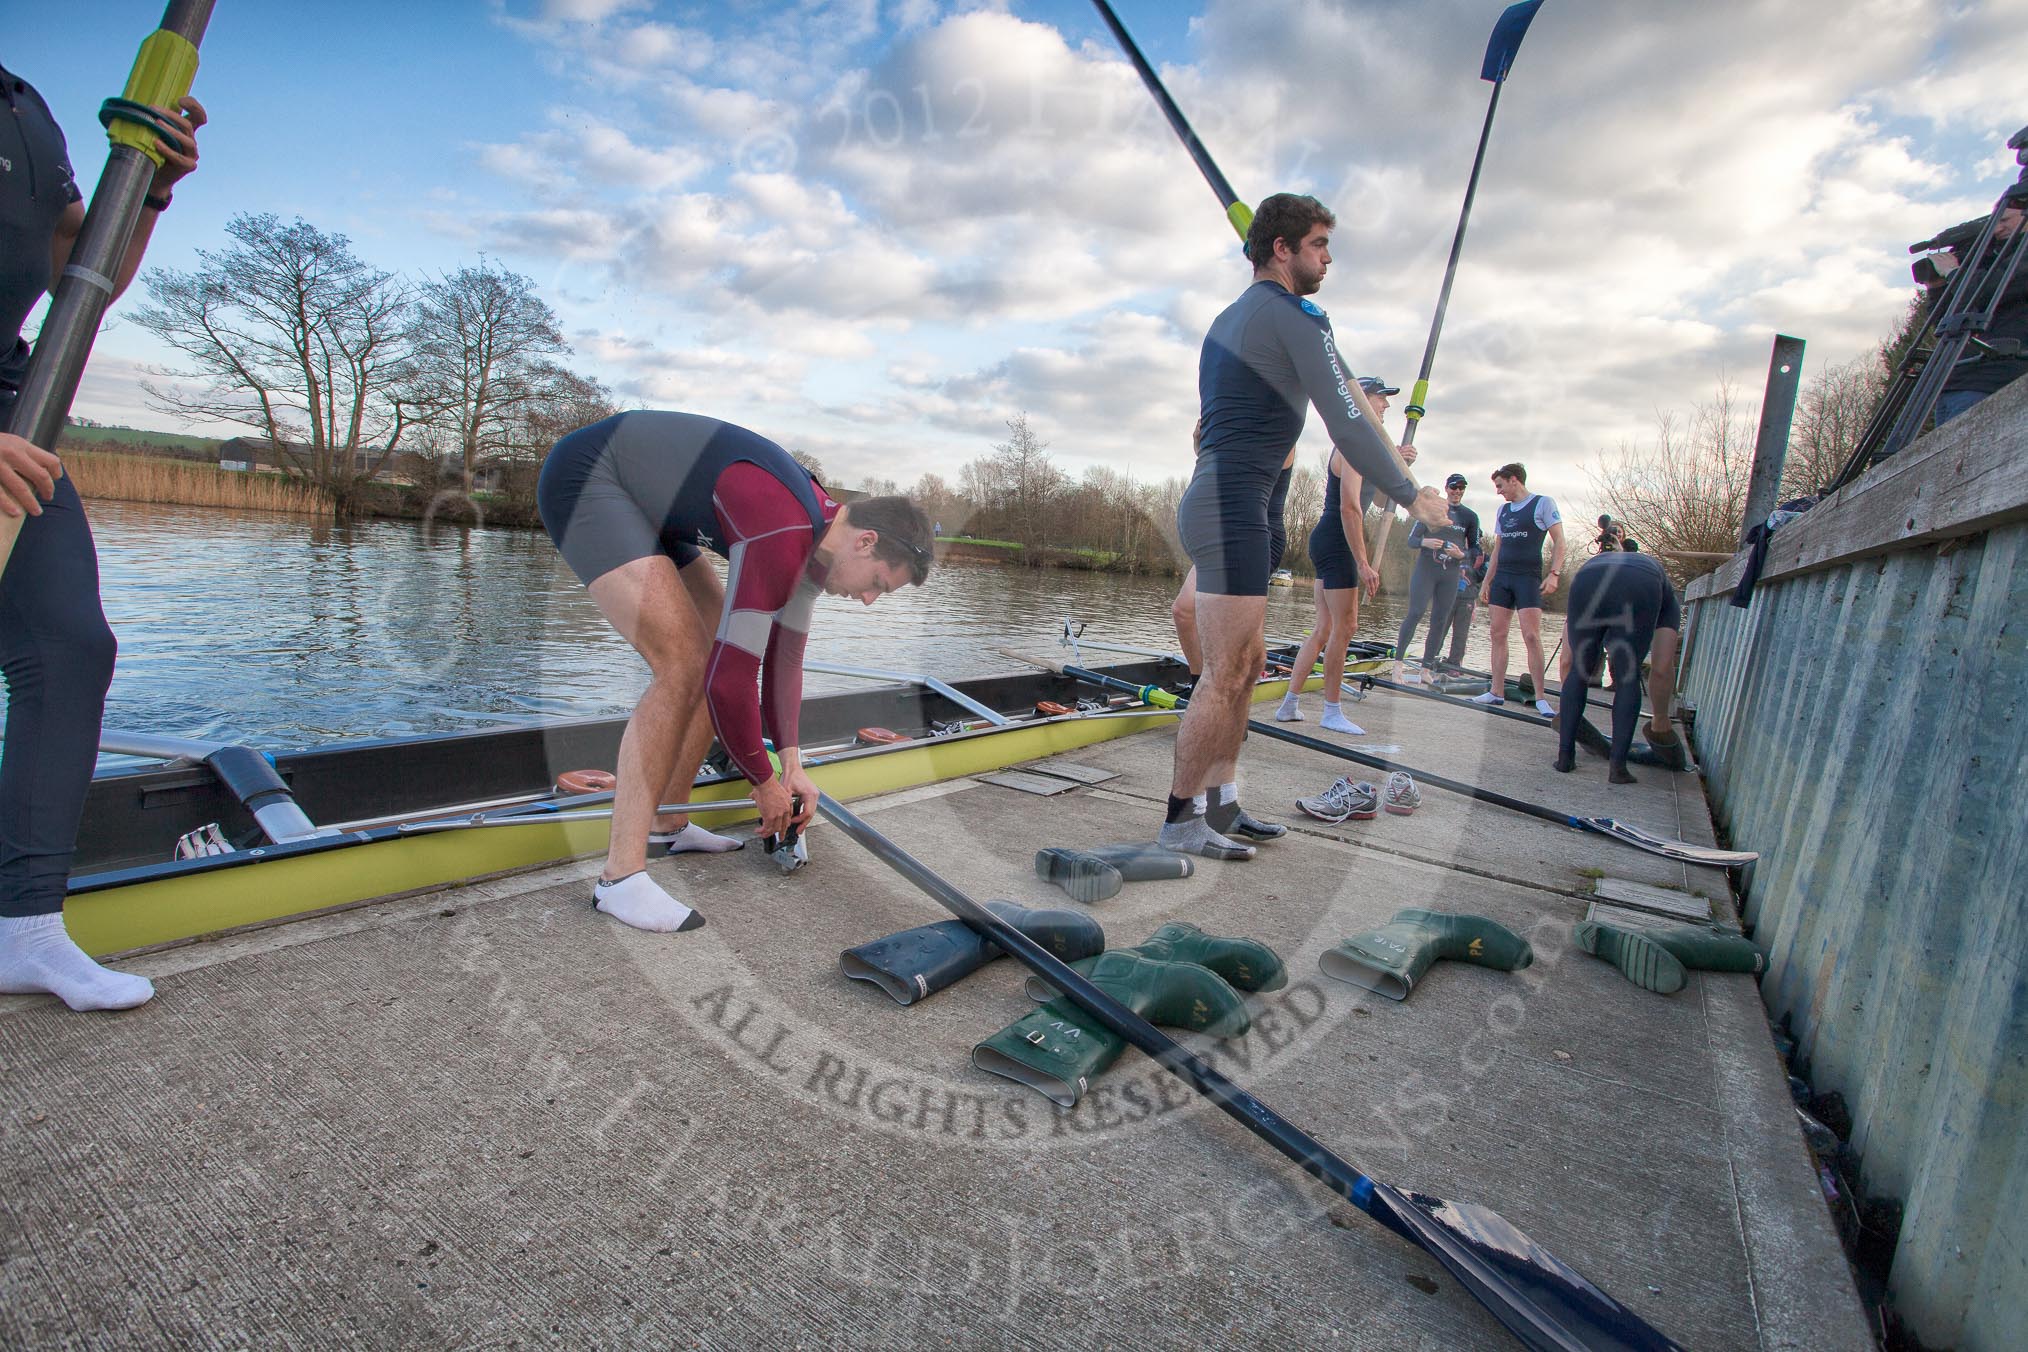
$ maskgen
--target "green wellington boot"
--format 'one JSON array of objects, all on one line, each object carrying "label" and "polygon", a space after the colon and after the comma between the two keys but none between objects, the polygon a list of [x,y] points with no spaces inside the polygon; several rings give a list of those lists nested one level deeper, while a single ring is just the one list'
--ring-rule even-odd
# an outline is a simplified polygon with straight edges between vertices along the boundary
[{"label": "green wellington boot", "polygon": [[[1056,998],[975,1047],[972,1062],[981,1069],[1028,1085],[1066,1109],[1077,1104],[1092,1079],[1116,1061],[1126,1044],[1066,998]],[[1246,1033],[1251,1023],[1242,995],[1215,973],[1194,963],[1158,960],[1125,949],[1109,951],[1079,964],[1091,982],[1154,1024],[1227,1038]]]},{"label": "green wellington boot", "polygon": [[[1278,990],[1287,984],[1286,968],[1281,958],[1268,945],[1250,939],[1209,935],[1188,922],[1166,922],[1139,945],[1117,951],[1136,953],[1153,960],[1193,963],[1209,969],[1239,991],[1252,993]],[[1037,976],[1028,977],[1025,986],[1031,998],[1042,1002],[1056,997],[1061,993]],[[1088,977],[1091,959],[1070,964]]]},{"label": "green wellington boot", "polygon": [[1756,974],[1765,969],[1765,956],[1744,935],[1719,925],[1674,924],[1650,928],[1618,927],[1605,922],[1585,921],[1575,926],[1574,937],[1582,949],[1616,965],[1627,979],[1653,993],[1674,994],[1687,982],[1687,969]]},{"label": "green wellington boot", "polygon": [[1424,973],[1438,959],[1462,961],[1502,971],[1512,971],[1527,967],[1534,960],[1530,943],[1498,923],[1483,917],[1410,908],[1399,911],[1384,928],[1348,938],[1337,947],[1320,955],[1319,966],[1325,975],[1362,987],[1395,1001],[1405,1000]]},{"label": "green wellington boot", "polygon": [[[1001,949],[962,921],[947,920],[892,934],[841,953],[841,969],[848,978],[876,984],[898,1003],[908,1005],[948,986],[1003,955]],[[1104,950],[1104,933],[1097,920],[1082,912],[1051,908],[1025,908],[1003,900],[988,901],[987,908],[1064,961],[1091,957]]]},{"label": "green wellington boot", "polygon": [[1125,882],[1177,879],[1191,876],[1195,866],[1190,858],[1153,843],[1097,846],[1087,849],[1045,848],[1035,855],[1036,876],[1060,887],[1074,900],[1089,903],[1115,896]]}]

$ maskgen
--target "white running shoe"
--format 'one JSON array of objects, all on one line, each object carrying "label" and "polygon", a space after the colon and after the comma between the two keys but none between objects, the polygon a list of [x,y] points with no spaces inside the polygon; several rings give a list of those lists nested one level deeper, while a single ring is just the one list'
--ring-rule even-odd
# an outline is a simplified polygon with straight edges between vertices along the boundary
[{"label": "white running shoe", "polygon": [[1298,808],[1314,818],[1337,825],[1348,819],[1367,820],[1376,816],[1378,797],[1374,785],[1364,781],[1356,782],[1342,777],[1320,795],[1296,800]]},{"label": "white running shoe", "polygon": [[1404,771],[1396,771],[1389,774],[1384,793],[1386,812],[1398,815],[1411,815],[1421,804],[1421,793],[1409,773]]}]

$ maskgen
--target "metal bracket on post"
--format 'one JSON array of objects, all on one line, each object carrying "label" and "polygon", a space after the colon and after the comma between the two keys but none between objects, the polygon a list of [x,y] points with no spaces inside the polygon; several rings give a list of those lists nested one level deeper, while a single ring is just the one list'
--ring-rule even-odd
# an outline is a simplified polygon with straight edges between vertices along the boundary
[{"label": "metal bracket on post", "polygon": [[1742,547],[1747,533],[1755,525],[1766,520],[1777,504],[1799,384],[1805,340],[1778,333],[1774,340],[1766,388],[1763,398],[1749,486],[1740,533]]}]

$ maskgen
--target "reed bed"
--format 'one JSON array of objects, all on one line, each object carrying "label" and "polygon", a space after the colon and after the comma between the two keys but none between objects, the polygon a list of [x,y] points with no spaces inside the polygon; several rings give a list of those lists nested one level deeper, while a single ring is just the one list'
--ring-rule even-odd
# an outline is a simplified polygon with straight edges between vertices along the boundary
[{"label": "reed bed", "polygon": [[223,471],[209,464],[143,456],[71,451],[63,456],[66,470],[83,498],[214,507],[331,517],[332,507],[327,495],[310,485],[272,473]]}]

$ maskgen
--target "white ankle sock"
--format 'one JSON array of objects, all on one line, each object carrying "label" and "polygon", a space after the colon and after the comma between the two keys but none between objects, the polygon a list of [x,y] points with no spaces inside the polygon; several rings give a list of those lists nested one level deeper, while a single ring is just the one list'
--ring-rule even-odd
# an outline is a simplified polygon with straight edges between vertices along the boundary
[{"label": "white ankle sock", "polygon": [[701,927],[705,922],[703,916],[669,894],[643,870],[614,881],[598,880],[594,890],[595,908],[634,928],[658,932],[684,931]]},{"label": "white ankle sock", "polygon": [[155,992],[149,979],[103,967],[86,954],[67,934],[60,911],[43,915],[0,918],[0,994],[55,993],[72,1010],[104,1010],[132,1008],[148,1001]]},{"label": "white ankle sock", "polygon": [[1343,715],[1340,704],[1326,702],[1320,723],[1320,727],[1326,730],[1355,735],[1364,735],[1364,729],[1352,722]]},{"label": "white ankle sock", "polygon": [[1293,693],[1287,693],[1284,697],[1274,716],[1277,721],[1303,721],[1303,716],[1299,708],[1297,695]]},{"label": "white ankle sock", "polygon": [[648,839],[651,846],[667,845],[667,853],[672,855],[689,852],[722,853],[742,849],[746,840],[742,837],[718,835],[692,822],[675,832],[651,832]]}]

